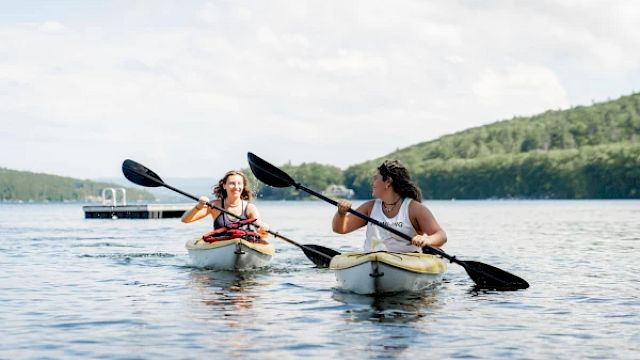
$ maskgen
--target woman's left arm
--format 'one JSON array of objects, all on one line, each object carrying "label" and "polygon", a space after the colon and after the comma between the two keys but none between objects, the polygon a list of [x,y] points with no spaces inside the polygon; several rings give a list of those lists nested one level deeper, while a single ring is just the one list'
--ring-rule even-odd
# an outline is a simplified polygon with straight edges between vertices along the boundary
[{"label": "woman's left arm", "polygon": [[268,235],[269,226],[261,220],[260,215],[257,208],[254,204],[250,203],[247,206],[247,216],[250,218],[254,218],[257,220],[252,224],[256,226],[256,231],[260,234],[263,239],[267,239]]},{"label": "woman's left arm", "polygon": [[412,223],[418,234],[411,241],[413,245],[422,247],[426,245],[434,247],[442,247],[447,241],[447,236],[444,230],[440,226],[433,215],[428,208],[415,200],[414,200],[410,202],[409,213]]}]

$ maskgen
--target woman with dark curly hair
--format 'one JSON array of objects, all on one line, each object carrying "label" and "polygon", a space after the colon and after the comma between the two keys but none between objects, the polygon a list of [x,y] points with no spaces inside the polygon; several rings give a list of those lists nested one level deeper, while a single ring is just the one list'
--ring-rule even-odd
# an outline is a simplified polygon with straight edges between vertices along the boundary
[{"label": "woman with dark curly hair", "polygon": [[[260,234],[262,238],[267,238],[269,226],[261,221],[260,215],[256,206],[250,202],[253,196],[246,176],[241,171],[233,170],[226,173],[223,178],[219,180],[217,185],[213,188],[213,192],[216,197],[212,204],[242,218],[251,218],[258,219],[252,224],[257,227],[256,231]],[[214,229],[226,227],[239,220],[214,208],[208,207],[207,204],[210,201],[208,197],[202,196],[194,207],[183,215],[182,222],[187,223],[193,222],[201,219],[209,215],[214,219],[213,224]]]},{"label": "woman with dark curly hair", "polygon": [[372,195],[374,199],[366,202],[356,209],[366,215],[409,236],[412,240],[410,242],[374,224],[348,213],[352,203],[346,200],[338,201],[338,209],[332,221],[333,231],[340,234],[346,234],[367,225],[364,251],[371,251],[385,250],[395,252],[422,252],[421,248],[427,245],[434,247],[440,247],[446,243],[447,239],[446,234],[427,207],[422,204],[422,195],[420,190],[412,181],[408,170],[402,163],[396,160],[386,160],[379,166],[372,180]]}]

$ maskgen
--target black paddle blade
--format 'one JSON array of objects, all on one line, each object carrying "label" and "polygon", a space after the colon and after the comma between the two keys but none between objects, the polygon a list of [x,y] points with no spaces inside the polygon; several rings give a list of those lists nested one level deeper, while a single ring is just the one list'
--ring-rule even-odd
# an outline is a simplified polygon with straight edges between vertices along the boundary
[{"label": "black paddle blade", "polygon": [[285,188],[294,185],[295,182],[288,174],[252,153],[250,151],[247,155],[251,170],[257,179],[270,186],[280,188]]},{"label": "black paddle blade", "polygon": [[337,255],[340,255],[341,253],[335,250],[325,247],[318,245],[300,245],[301,248],[306,256],[318,267],[324,268],[329,267],[332,258]]},{"label": "black paddle blade", "polygon": [[525,289],[529,287],[529,284],[522,278],[490,265],[474,261],[460,261],[468,274],[476,284],[478,288],[500,290],[514,290]]},{"label": "black paddle blade", "polygon": [[123,162],[122,166],[122,170],[125,177],[130,181],[138,185],[149,187],[157,187],[164,186],[164,183],[159,176],[152,171],[141,164],[129,159],[128,159]]}]

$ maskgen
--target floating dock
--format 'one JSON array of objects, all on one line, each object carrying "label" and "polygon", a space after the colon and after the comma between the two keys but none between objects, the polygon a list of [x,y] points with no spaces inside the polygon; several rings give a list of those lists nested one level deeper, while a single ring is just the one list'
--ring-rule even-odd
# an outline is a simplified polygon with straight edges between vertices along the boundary
[{"label": "floating dock", "polygon": [[173,218],[182,217],[183,213],[192,208],[193,204],[148,204],[144,205],[119,205],[115,206],[99,205],[91,205],[83,206],[84,214],[84,219],[152,219]]},{"label": "floating dock", "polygon": [[83,206],[83,209],[86,219],[149,219],[172,218],[181,218],[183,214],[194,206],[193,204],[145,204],[143,205],[128,205],[106,206],[105,205]]},{"label": "floating dock", "polygon": [[[105,188],[102,192],[102,197],[103,201],[102,205],[92,205],[82,206],[86,219],[146,219],[177,218],[182,217],[183,214],[194,206],[194,204],[149,204],[127,205],[126,198],[126,190],[123,188]],[[117,195],[121,192],[121,201],[117,202]]]}]

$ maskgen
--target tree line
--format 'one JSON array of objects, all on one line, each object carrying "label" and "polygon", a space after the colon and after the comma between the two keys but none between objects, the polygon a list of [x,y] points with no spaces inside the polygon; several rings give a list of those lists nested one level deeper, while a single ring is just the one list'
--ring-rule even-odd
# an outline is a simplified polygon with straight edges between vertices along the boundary
[{"label": "tree line", "polygon": [[[0,168],[0,201],[7,202],[25,201],[42,202],[62,202],[66,201],[75,202],[92,202],[101,201],[102,189],[110,187],[117,188],[122,186],[101,182],[96,182],[88,180],[82,180],[54,175],[12,170],[4,168]],[[147,201],[152,201],[156,198],[150,193],[143,190],[132,188],[126,188],[128,202]]]},{"label": "tree line", "polygon": [[[577,199],[640,198],[640,143],[619,143],[549,151],[537,150],[514,154],[503,154],[473,158],[432,159],[410,168],[415,182],[421,189],[425,199],[566,199]],[[299,183],[321,192],[331,184],[343,184],[356,191],[356,198],[365,199],[370,198],[371,190],[370,186],[371,178],[379,162],[371,162],[370,168],[349,169],[344,172],[334,166],[317,164],[286,165],[279,166]],[[311,196],[292,187],[276,188],[264,185],[252,176],[250,170],[245,169],[256,191],[258,199],[273,200],[299,200],[311,198]]]},{"label": "tree line", "polygon": [[[298,182],[312,189],[316,189],[322,191],[332,184],[344,184],[344,178],[343,171],[339,168],[335,166],[316,163],[303,163],[297,166],[289,163],[279,167]],[[254,184],[254,190],[259,199],[270,200],[302,200],[310,197],[307,193],[296,190],[294,187],[280,188],[271,187],[264,184],[255,178],[249,169],[243,169],[243,173],[247,174],[251,183]]]}]

